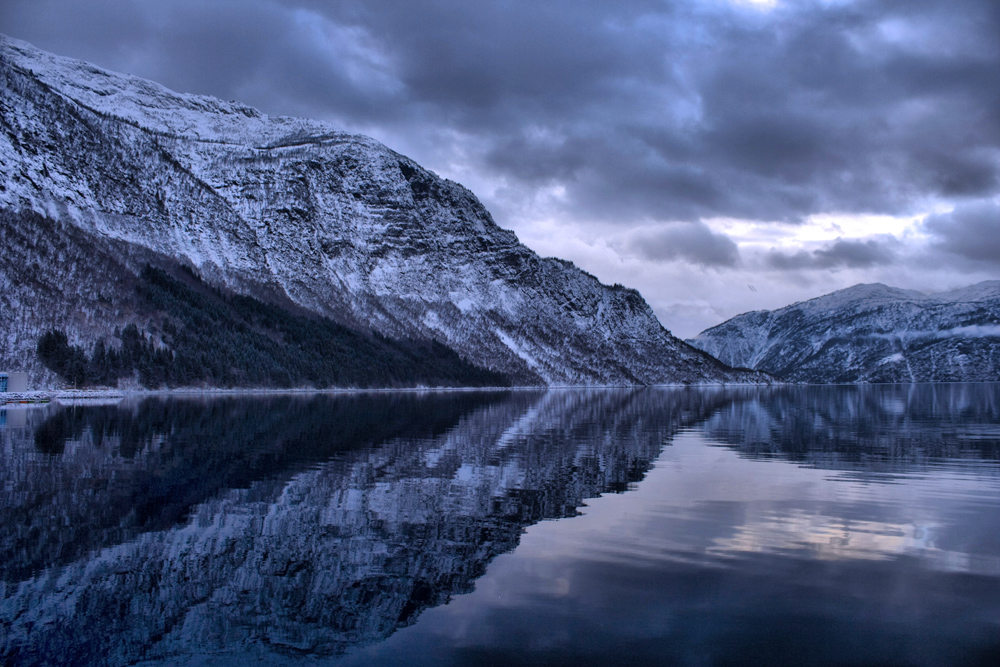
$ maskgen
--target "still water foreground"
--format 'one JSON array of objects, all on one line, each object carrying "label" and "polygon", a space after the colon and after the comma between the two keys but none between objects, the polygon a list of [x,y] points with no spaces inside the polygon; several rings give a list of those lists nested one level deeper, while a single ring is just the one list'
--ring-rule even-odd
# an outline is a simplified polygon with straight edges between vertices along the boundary
[{"label": "still water foreground", "polygon": [[1000,665],[1000,384],[744,389],[663,389],[148,400],[112,405],[0,410],[0,663],[7,665],[475,664],[660,665],[889,665]]}]

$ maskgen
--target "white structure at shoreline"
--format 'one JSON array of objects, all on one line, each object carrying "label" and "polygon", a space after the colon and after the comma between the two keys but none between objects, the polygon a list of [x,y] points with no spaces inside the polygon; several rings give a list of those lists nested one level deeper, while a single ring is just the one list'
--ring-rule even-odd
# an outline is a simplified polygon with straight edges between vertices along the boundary
[{"label": "white structure at shoreline", "polygon": [[0,371],[0,393],[13,392],[26,392],[28,385],[27,373],[21,372],[10,372]]}]

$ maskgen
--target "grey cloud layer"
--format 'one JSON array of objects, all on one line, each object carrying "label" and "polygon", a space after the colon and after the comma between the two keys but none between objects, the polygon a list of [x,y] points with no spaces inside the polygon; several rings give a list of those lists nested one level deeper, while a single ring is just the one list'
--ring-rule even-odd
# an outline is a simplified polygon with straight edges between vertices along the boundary
[{"label": "grey cloud layer", "polygon": [[857,269],[888,265],[896,262],[899,242],[890,236],[890,238],[859,240],[846,240],[840,239],[824,247],[808,252],[785,253],[773,250],[768,254],[766,260],[770,268],[782,270],[851,268]]},{"label": "grey cloud layer", "polygon": [[741,260],[737,244],[723,234],[715,233],[701,222],[670,224],[655,231],[639,231],[630,240],[628,251],[650,260],[659,261],[681,259],[704,266],[734,266]]},{"label": "grey cloud layer", "polygon": [[924,229],[934,237],[936,248],[943,251],[957,256],[974,264],[983,263],[1000,267],[1000,201],[980,201],[961,205],[949,213],[929,216],[924,222]]},{"label": "grey cloud layer", "polygon": [[[816,212],[913,213],[928,201],[943,198],[958,202],[997,196],[1000,188],[1000,4],[995,0],[864,0],[836,2],[782,0],[774,11],[762,12],[717,0],[492,2],[375,0],[242,0],[194,1],[5,0],[0,8],[0,30],[47,49],[154,78],[174,88],[246,101],[267,112],[322,117],[354,126],[381,128],[384,139],[443,128],[472,138],[469,166],[511,184],[511,192],[555,185],[565,188],[564,215],[607,224],[653,221],[693,223],[714,216],[795,221]],[[706,264],[733,265],[736,251],[706,229],[684,226],[653,239],[647,257],[686,257]],[[886,261],[876,247],[840,245],[806,258],[827,266],[864,266]],[[935,227],[942,247],[969,257],[979,250],[961,245],[971,222]]]}]

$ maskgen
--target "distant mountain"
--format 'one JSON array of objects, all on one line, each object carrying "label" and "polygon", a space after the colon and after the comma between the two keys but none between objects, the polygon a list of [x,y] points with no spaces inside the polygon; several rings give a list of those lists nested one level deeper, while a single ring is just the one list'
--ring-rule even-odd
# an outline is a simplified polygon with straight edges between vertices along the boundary
[{"label": "distant mountain", "polygon": [[687,341],[731,365],[763,370],[790,381],[821,383],[888,382],[997,381],[1000,377],[1000,281],[989,281],[950,292],[927,294],[875,284],[862,284],[773,311],[757,311],[741,314]]},{"label": "distant mountain", "polygon": [[17,239],[16,248],[0,249],[0,308],[18,321],[0,341],[0,366],[22,365],[39,374],[33,355],[36,338],[47,328],[66,329],[71,342],[86,347],[131,322],[150,333],[152,345],[171,347],[163,313],[137,303],[132,285],[147,262],[177,277],[181,266],[212,287],[397,340],[437,341],[480,369],[505,375],[517,384],[629,384],[759,382],[763,375],[734,370],[669,334],[636,290],[606,285],[564,260],[540,258],[495,222],[471,192],[428,171],[368,137],[343,133],[323,123],[291,118],[272,118],[239,103],[171,92],[157,84],[44,53],[23,42],[0,36],[0,210],[7,210],[0,235]]}]

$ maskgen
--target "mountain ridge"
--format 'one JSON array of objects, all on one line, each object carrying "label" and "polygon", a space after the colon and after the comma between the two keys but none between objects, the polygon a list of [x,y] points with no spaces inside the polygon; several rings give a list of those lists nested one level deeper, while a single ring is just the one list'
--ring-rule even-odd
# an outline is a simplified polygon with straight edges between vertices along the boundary
[{"label": "mountain ridge", "polygon": [[987,281],[945,292],[927,294],[879,284],[861,284],[771,311],[763,310],[740,314],[686,341],[730,364],[763,370],[791,381],[824,383],[849,382],[992,381],[1000,377],[1000,281]]},{"label": "mountain ridge", "polygon": [[[255,297],[287,301],[342,324],[396,338],[438,340],[482,368],[507,374],[519,384],[665,384],[769,381],[760,374],[731,369],[669,334],[636,290],[608,285],[560,260],[540,258],[498,225],[470,191],[429,171],[370,138],[341,132],[324,123],[284,117],[271,118],[239,103],[175,93],[158,84],[45,53],[17,40],[0,36],[0,121],[0,165],[4,178],[0,207],[16,212],[30,210],[102,238],[114,239],[187,265],[209,283]],[[31,347],[21,340],[0,362],[9,363]],[[92,332],[80,330],[80,342],[94,341]],[[8,284],[21,280],[8,266]],[[59,315],[41,313],[39,321]]]}]

